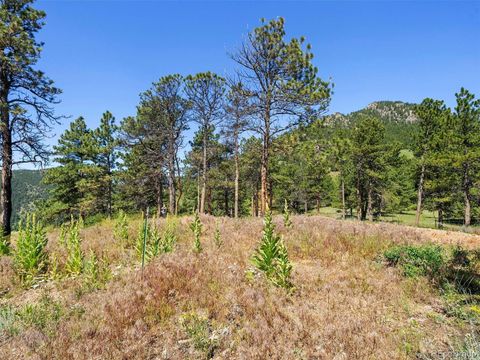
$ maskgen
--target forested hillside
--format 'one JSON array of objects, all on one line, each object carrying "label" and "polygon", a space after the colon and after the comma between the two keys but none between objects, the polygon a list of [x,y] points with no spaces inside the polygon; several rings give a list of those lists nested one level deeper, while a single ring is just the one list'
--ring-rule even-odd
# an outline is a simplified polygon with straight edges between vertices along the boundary
[{"label": "forested hillside", "polygon": [[352,126],[357,119],[363,116],[372,116],[377,118],[382,122],[385,127],[385,142],[392,142],[397,141],[409,148],[413,146],[414,135],[418,127],[419,118],[415,113],[415,104],[407,103],[399,101],[378,101],[370,104],[364,108],[354,112],[347,114],[336,113],[327,117],[325,121],[329,122],[340,123],[345,122]]},{"label": "forested hillside", "polygon": [[41,182],[42,180],[42,172],[39,170],[14,170],[12,183],[13,193],[13,214],[12,221],[15,226],[20,218],[20,214],[23,210],[25,212],[32,211],[35,207],[34,203],[42,198],[45,194],[46,188]]}]

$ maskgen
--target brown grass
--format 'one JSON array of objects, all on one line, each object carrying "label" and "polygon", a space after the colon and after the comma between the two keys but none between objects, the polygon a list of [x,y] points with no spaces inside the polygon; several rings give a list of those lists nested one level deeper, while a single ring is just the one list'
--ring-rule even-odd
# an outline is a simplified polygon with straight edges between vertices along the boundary
[{"label": "brown grass", "polygon": [[[78,295],[76,279],[51,281],[36,288],[17,293],[0,301],[16,306],[36,301],[47,291],[52,298],[61,301],[65,310],[54,334],[46,335],[39,329],[27,329],[0,341],[0,359],[201,359],[211,356],[217,359],[394,359],[413,358],[419,353],[427,354],[448,348],[462,332],[455,321],[443,315],[442,301],[425,279],[413,281],[402,278],[396,269],[384,267],[377,257],[393,242],[445,241],[416,229],[391,225],[373,225],[338,221],[326,218],[293,216],[293,229],[283,229],[280,217],[276,219],[278,231],[283,235],[293,262],[295,291],[292,295],[271,286],[260,276],[252,280],[244,274],[251,266],[249,259],[261,235],[262,219],[234,219],[204,217],[203,253],[196,255],[192,252],[192,237],[188,229],[190,218],[180,218],[177,232],[180,239],[174,252],[161,256],[146,267],[143,278],[133,251],[120,246],[113,240],[110,222],[82,230],[85,249],[92,249],[110,262],[115,275],[106,289]],[[213,235],[218,220],[224,244],[219,250],[214,244]],[[192,335],[183,324],[188,317],[200,330]],[[56,235],[52,234],[49,249],[57,251],[55,244]],[[131,231],[135,237],[137,224],[133,224]],[[2,258],[0,266],[9,267]]]}]

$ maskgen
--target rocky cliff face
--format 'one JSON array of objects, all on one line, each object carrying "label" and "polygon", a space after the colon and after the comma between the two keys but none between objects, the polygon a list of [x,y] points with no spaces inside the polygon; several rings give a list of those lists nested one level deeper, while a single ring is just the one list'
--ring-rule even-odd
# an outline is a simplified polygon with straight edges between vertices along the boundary
[{"label": "rocky cliff face", "polygon": [[418,119],[414,112],[414,104],[397,101],[378,101],[370,104],[363,109],[347,114],[338,113],[331,114],[326,117],[326,122],[345,122],[349,123],[355,120],[358,116],[365,115],[369,115],[377,117],[385,122],[406,123],[414,123],[418,121]]}]

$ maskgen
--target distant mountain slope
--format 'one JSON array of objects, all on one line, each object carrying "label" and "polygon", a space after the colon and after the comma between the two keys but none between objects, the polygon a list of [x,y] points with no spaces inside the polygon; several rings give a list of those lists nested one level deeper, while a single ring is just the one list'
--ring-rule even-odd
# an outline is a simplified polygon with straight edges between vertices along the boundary
[{"label": "distant mountain slope", "polygon": [[399,101],[378,101],[370,104],[363,109],[348,114],[336,113],[326,116],[326,122],[336,125],[351,126],[359,117],[367,115],[376,117],[381,120],[384,124],[386,132],[385,137],[387,142],[397,141],[408,147],[413,144],[413,136],[417,128],[418,119],[414,112],[414,108],[415,104],[407,103]]},{"label": "distant mountain slope", "polygon": [[13,210],[12,223],[15,224],[18,222],[21,209],[27,209],[35,200],[39,199],[44,195],[45,187],[41,182],[43,174],[40,170],[13,170],[12,187],[13,196],[12,203]]}]

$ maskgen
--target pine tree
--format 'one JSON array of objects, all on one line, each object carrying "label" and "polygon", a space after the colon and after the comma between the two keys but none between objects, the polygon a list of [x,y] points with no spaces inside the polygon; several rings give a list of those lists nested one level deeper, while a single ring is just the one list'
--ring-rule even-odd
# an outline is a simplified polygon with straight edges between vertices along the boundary
[{"label": "pine tree", "polygon": [[2,169],[1,190],[0,199],[2,230],[3,234],[7,236],[11,231],[12,201],[12,170],[14,164],[45,162],[48,158],[48,152],[43,141],[53,125],[58,122],[59,117],[55,116],[52,104],[58,103],[57,97],[61,92],[42,71],[35,69],[44,44],[34,38],[44,24],[45,12],[35,9],[31,6],[32,0],[6,0],[0,2],[0,125]]},{"label": "pine tree", "polygon": [[114,171],[116,166],[118,142],[117,135],[118,128],[115,123],[115,119],[109,111],[106,111],[103,115],[99,127],[95,129],[93,134],[96,147],[94,157],[94,163],[99,169],[99,192],[98,194],[101,211],[105,213],[110,217],[112,216],[113,206],[114,184]]},{"label": "pine tree", "polygon": [[80,215],[85,216],[94,213],[97,209],[97,198],[99,185],[98,181],[100,173],[99,169],[94,163],[97,149],[92,130],[88,129],[84,119],[81,117],[71,123],[69,128],[63,133],[54,149],[55,160],[60,166],[51,168],[46,172],[44,180],[46,184],[51,185],[50,194],[49,213],[46,217],[59,217],[60,220],[66,220],[72,215],[78,216]]},{"label": "pine tree", "polygon": [[240,81],[232,85],[227,95],[227,101],[225,107],[227,117],[224,126],[224,132],[233,144],[234,156],[235,177],[234,182],[234,217],[239,218],[239,198],[240,166],[239,162],[240,156],[240,136],[247,128],[248,122],[248,118],[253,111],[253,109],[248,100],[243,94],[243,90],[244,86]]},{"label": "pine tree", "polygon": [[224,97],[226,91],[224,79],[216,74],[210,72],[206,72],[187,77],[185,90],[192,107],[192,120],[199,124],[199,133],[203,134],[202,145],[202,169],[199,212],[203,214],[205,210],[208,176],[208,155],[209,151],[208,146],[208,135],[223,121]]},{"label": "pine tree", "polygon": [[368,217],[371,222],[373,219],[374,207],[378,208],[381,198],[383,189],[387,180],[387,171],[388,162],[399,152],[394,149],[390,149],[383,143],[385,130],[383,125],[377,118],[370,116],[363,116],[355,122],[355,126],[352,132],[352,144],[353,152],[352,157],[354,168],[354,177],[357,200],[357,216],[359,220],[364,220]]},{"label": "pine tree", "polygon": [[434,146],[434,142],[441,128],[442,117],[444,117],[447,110],[443,101],[439,101],[428,98],[423,100],[421,104],[416,106],[415,112],[419,119],[418,125],[420,130],[416,133],[415,146],[415,153],[419,160],[419,172],[417,186],[417,207],[416,212],[415,225],[418,226],[422,209],[422,203],[424,196],[424,185],[426,173],[430,170],[427,167],[428,156],[430,156]]},{"label": "pine tree", "polygon": [[457,102],[453,119],[454,121],[454,132],[453,136],[454,156],[453,155],[454,166],[458,173],[461,181],[460,188],[463,196],[464,206],[464,222],[465,226],[469,226],[471,222],[472,190],[474,186],[479,178],[478,174],[480,169],[480,99],[475,99],[475,96],[465,89],[461,88],[460,92],[455,94]]},{"label": "pine tree", "polygon": [[184,91],[185,83],[183,77],[177,74],[161,77],[158,82],[153,83],[152,88],[141,94],[141,100],[138,109],[138,120],[140,124],[140,138],[144,138],[140,143],[144,145],[151,144],[151,140],[162,145],[162,154],[158,153],[158,150],[150,149],[150,146],[146,146],[147,154],[151,157],[151,161],[160,161],[167,170],[168,189],[169,199],[169,211],[172,215],[177,213],[177,199],[181,196],[177,193],[178,187],[177,170],[178,152],[183,143],[183,132],[188,129],[187,120],[188,120],[187,113],[190,108],[190,104],[184,96]]},{"label": "pine tree", "polygon": [[261,169],[261,211],[264,215],[269,208],[271,200],[270,177],[269,173],[271,146],[272,142],[275,136],[293,127],[303,121],[309,121],[318,117],[328,106],[331,94],[331,87],[329,83],[320,79],[317,75],[318,70],[312,63],[313,56],[310,45],[303,47],[304,38],[293,38],[287,41],[283,17],[267,22],[262,18],[262,25],[250,32],[238,51],[231,57],[240,67],[238,74],[239,79],[246,84],[242,94],[251,101],[255,114],[249,127],[259,133],[262,138]]}]

